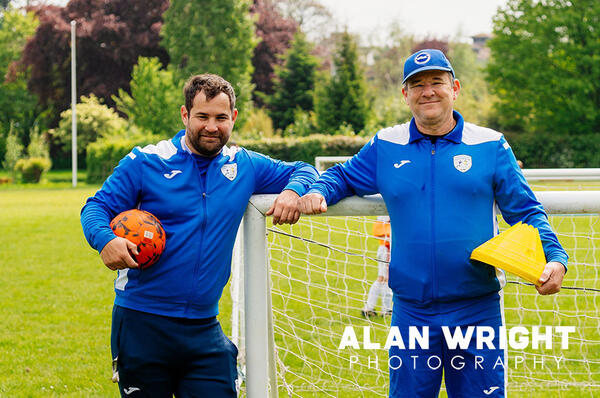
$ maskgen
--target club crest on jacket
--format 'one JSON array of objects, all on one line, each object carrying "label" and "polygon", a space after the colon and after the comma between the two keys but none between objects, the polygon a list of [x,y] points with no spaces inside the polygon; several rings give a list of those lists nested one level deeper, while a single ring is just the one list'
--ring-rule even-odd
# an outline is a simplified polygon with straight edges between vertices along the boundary
[{"label": "club crest on jacket", "polygon": [[461,172],[464,173],[470,169],[472,165],[472,160],[471,156],[467,155],[456,155],[453,159],[454,163],[454,167]]},{"label": "club crest on jacket", "polygon": [[232,181],[236,178],[237,174],[237,163],[232,163],[230,164],[226,164],[222,166],[221,171],[225,177]]}]

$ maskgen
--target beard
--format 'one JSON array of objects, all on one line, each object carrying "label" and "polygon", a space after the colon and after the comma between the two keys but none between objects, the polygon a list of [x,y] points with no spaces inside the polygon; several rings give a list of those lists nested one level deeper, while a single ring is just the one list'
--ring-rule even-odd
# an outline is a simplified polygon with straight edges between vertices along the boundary
[{"label": "beard", "polygon": [[205,130],[193,131],[188,127],[186,134],[188,137],[188,142],[194,151],[203,156],[208,157],[213,157],[217,155],[228,141],[229,135],[219,131],[215,133],[209,133]]}]

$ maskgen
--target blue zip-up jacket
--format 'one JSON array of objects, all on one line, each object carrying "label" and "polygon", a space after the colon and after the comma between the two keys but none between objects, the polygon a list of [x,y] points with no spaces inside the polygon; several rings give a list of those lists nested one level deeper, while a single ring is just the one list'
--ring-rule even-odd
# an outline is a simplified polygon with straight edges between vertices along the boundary
[{"label": "blue zip-up jacket", "polygon": [[122,160],[97,193],[87,201],[81,212],[81,221],[85,235],[90,245],[100,252],[115,236],[109,226],[110,219],[124,210],[139,208],[154,214],[161,222],[166,232],[166,248],[158,262],[145,270],[133,269],[119,270],[115,285],[115,304],[132,309],[166,316],[188,318],[207,318],[217,315],[219,299],[230,275],[231,257],[236,233],[250,196],[255,193],[278,193],[287,188],[302,195],[318,176],[313,166],[300,162],[290,163],[279,161],[249,150],[225,147],[208,165],[205,176],[201,176],[196,161],[185,145],[183,129],[174,138],[141,148],[137,147]]},{"label": "blue zip-up jacket", "polygon": [[497,234],[496,202],[505,220],[512,225],[520,221],[535,226],[539,231],[547,261],[557,261],[566,266],[568,257],[552,231],[543,208],[534,196],[516,162],[513,152],[501,133],[465,122],[459,112],[453,112],[457,123],[454,129],[434,143],[419,132],[414,121],[382,130],[353,157],[345,163],[330,168],[308,191],[323,194],[329,206],[348,196],[381,193],[390,215],[392,227],[392,252],[389,270],[389,285],[399,299],[421,304],[439,301],[451,301],[482,296],[499,290],[505,283],[504,273],[488,265],[470,259],[472,250]]}]

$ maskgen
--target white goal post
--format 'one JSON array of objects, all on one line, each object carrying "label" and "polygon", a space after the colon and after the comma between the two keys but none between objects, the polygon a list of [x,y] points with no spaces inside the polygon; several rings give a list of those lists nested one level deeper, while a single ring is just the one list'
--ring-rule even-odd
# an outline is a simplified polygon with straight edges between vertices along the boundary
[{"label": "white goal post", "polygon": [[[273,234],[273,230],[267,231],[267,223],[264,214],[271,205],[276,195],[255,195],[250,200],[242,223],[243,269],[243,299],[245,334],[243,342],[236,336],[234,340],[243,346],[245,369],[245,387],[242,392],[249,398],[277,397],[282,390],[288,392],[287,396],[306,396],[281,381],[281,374],[291,371],[285,360],[295,355],[292,348],[284,361],[277,354],[282,350],[276,343],[286,338],[274,332],[274,320],[286,309],[274,311],[271,302],[271,280],[268,247],[269,233]],[[586,375],[600,370],[600,301],[598,277],[598,265],[595,261],[595,250],[600,251],[600,228],[598,218],[600,211],[600,191],[547,191],[535,193],[549,215],[588,215],[583,224],[580,219],[564,222],[568,243],[567,248],[572,259],[576,257],[576,263],[569,268],[569,275],[583,275],[577,281],[579,290],[573,294],[573,308],[564,309],[565,325],[571,319],[578,320],[581,330],[576,339],[582,358],[575,358],[576,366],[569,370],[567,380],[562,381],[563,374],[557,370],[550,370],[550,377],[555,377],[557,388],[581,388],[600,392],[600,377]],[[352,229],[358,221],[354,217],[386,215],[387,211],[380,194],[361,198],[355,197],[348,198],[329,208],[325,215],[315,216],[303,216],[301,221],[327,217],[340,216],[352,218],[343,228]],[[310,305],[328,307],[314,296],[315,302],[306,307],[306,319],[300,316],[299,323],[313,323],[307,326],[312,345],[322,344],[316,334],[328,324],[314,316],[314,310]],[[559,310],[551,308],[555,300],[532,304],[534,311],[520,313],[514,323],[537,322],[543,322],[536,312],[557,316]],[[313,241],[310,234],[322,227],[306,225],[299,228],[300,239],[325,247],[333,242],[320,243]],[[545,379],[537,379],[537,375],[522,375],[515,371],[515,379],[533,383],[548,383]],[[520,290],[516,295],[516,309],[525,305],[521,300],[537,300],[532,293],[522,294]],[[583,249],[577,239],[588,242],[591,248],[591,257],[578,253]],[[294,375],[294,379],[313,385],[310,370],[306,374]],[[346,396],[384,396],[384,394],[372,395],[350,390]],[[356,242],[349,239],[346,243],[347,256],[355,248]],[[334,232],[325,231],[313,234],[322,234],[332,241],[337,239]],[[586,273],[576,270],[579,265],[588,267]],[[322,363],[323,371],[329,372],[330,364]],[[275,298],[286,306],[288,298]],[[320,396],[338,396],[333,393],[323,392]],[[385,370],[377,383],[387,378]],[[302,367],[303,358],[294,358]],[[334,368],[331,372],[337,375],[340,369]],[[350,381],[348,386],[356,385],[357,381]],[[328,257],[322,261],[338,261]],[[287,230],[280,230],[282,235],[288,234]],[[363,236],[368,238],[368,232],[361,232]],[[592,224],[593,231],[585,230]],[[331,287],[331,292],[337,292],[336,287]],[[303,262],[302,258],[296,258],[296,262]],[[284,252],[288,249],[284,247],[278,250]],[[360,224],[363,231],[368,229]],[[334,247],[328,250],[341,250]],[[384,327],[378,323],[372,325]]]}]

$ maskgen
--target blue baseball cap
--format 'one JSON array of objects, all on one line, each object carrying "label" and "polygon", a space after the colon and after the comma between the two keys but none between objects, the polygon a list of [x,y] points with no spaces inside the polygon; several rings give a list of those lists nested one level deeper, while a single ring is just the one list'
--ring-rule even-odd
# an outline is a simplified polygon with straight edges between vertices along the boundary
[{"label": "blue baseball cap", "polygon": [[424,49],[413,54],[404,62],[404,76],[402,84],[403,84],[412,76],[418,73],[429,70],[439,70],[451,72],[453,77],[455,77],[454,71],[449,61],[441,50],[434,49]]}]

